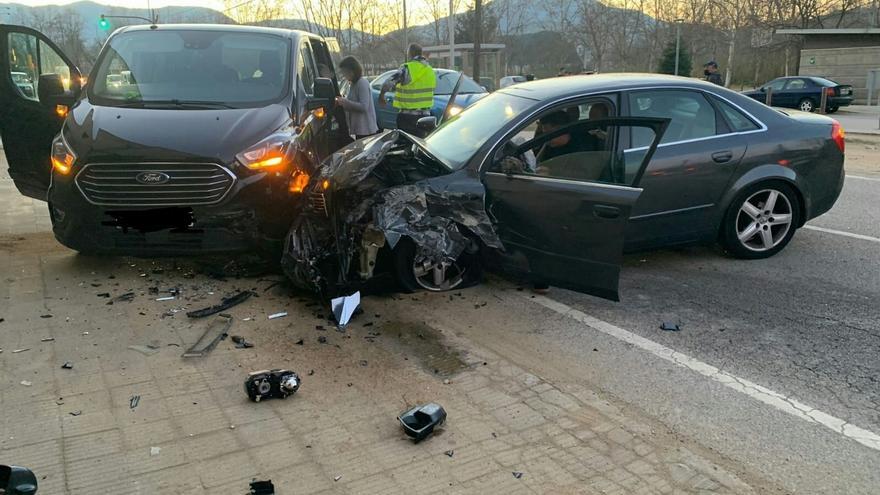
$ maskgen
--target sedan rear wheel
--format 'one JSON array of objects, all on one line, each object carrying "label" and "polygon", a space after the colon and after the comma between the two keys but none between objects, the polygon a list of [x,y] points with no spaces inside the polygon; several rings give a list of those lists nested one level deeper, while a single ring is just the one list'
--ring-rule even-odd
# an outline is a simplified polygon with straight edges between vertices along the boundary
[{"label": "sedan rear wheel", "polygon": [[798,107],[801,111],[808,112],[813,112],[815,108],[815,105],[812,99],[808,98],[804,98],[799,102]]},{"label": "sedan rear wheel", "polygon": [[797,195],[791,187],[783,183],[771,183],[769,184],[758,184],[743,191],[731,205],[726,216],[722,239],[727,250],[736,257],[751,259],[767,258],[781,251],[790,241],[799,223],[800,207]]}]

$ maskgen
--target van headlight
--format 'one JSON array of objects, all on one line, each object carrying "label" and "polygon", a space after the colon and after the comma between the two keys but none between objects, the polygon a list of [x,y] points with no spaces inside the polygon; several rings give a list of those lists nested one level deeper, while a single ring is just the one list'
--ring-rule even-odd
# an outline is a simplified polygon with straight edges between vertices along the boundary
[{"label": "van headlight", "polygon": [[449,117],[453,117],[459,114],[463,111],[463,107],[456,105],[454,105],[449,108],[448,115]]},{"label": "van headlight", "polygon": [[52,169],[63,176],[69,174],[72,169],[73,165],[76,160],[76,156],[64,139],[63,135],[59,134],[52,143],[51,156]]},{"label": "van headlight", "polygon": [[284,131],[276,133],[264,139],[242,152],[236,155],[238,162],[252,170],[266,170],[264,169],[276,170],[284,168],[289,164],[290,160],[287,155],[294,137],[293,133]]}]

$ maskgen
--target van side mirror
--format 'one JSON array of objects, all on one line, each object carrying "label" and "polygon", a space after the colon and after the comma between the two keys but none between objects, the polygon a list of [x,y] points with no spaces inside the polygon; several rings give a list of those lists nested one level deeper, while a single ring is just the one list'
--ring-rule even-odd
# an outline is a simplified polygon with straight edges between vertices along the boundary
[{"label": "van side mirror", "polygon": [[62,79],[59,74],[43,74],[39,76],[38,89],[38,97],[41,103],[48,103],[50,99],[57,98],[64,96],[65,92]]},{"label": "van side mirror", "polygon": [[416,127],[421,130],[425,131],[429,133],[435,130],[437,126],[437,118],[433,116],[426,116],[418,119],[416,123]]},{"label": "van side mirror", "polygon": [[332,80],[328,78],[317,78],[314,83],[314,87],[313,91],[315,99],[324,100],[334,100],[336,96],[336,91]]},{"label": "van side mirror", "polygon": [[6,495],[32,495],[37,493],[37,479],[33,472],[26,468],[14,466],[0,465],[0,489],[4,489],[3,493]]}]

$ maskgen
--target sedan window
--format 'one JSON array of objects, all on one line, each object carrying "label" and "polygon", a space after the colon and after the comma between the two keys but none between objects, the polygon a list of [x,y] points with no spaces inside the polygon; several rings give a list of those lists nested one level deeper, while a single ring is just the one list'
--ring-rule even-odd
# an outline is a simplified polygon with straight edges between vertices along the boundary
[{"label": "sedan window", "polygon": [[780,91],[784,87],[786,80],[784,79],[779,79],[772,81],[763,87],[763,89],[771,89],[774,91]]},{"label": "sedan window", "polygon": [[733,132],[744,132],[758,130],[759,126],[748,117],[729,103],[718,98],[713,98],[716,104],[727,121],[730,127]]},{"label": "sedan window", "polygon": [[[718,117],[713,107],[703,94],[695,91],[673,90],[658,90],[652,91],[633,92],[629,94],[630,114],[635,117],[651,117],[672,119],[662,139],[660,144],[676,142],[713,136],[718,134]],[[632,147],[648,146],[654,138],[644,129],[634,129],[632,140]]]},{"label": "sedan window", "polygon": [[807,85],[805,79],[790,79],[785,87],[786,90],[795,90],[804,89]]}]

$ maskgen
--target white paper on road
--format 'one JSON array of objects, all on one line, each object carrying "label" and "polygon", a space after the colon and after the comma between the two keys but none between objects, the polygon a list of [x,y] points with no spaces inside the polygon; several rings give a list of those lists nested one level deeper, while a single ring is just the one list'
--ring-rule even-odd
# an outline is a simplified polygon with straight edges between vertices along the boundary
[{"label": "white paper on road", "polygon": [[360,292],[358,291],[351,295],[337,298],[331,300],[331,307],[334,315],[339,326],[343,327],[347,325],[360,303]]}]

